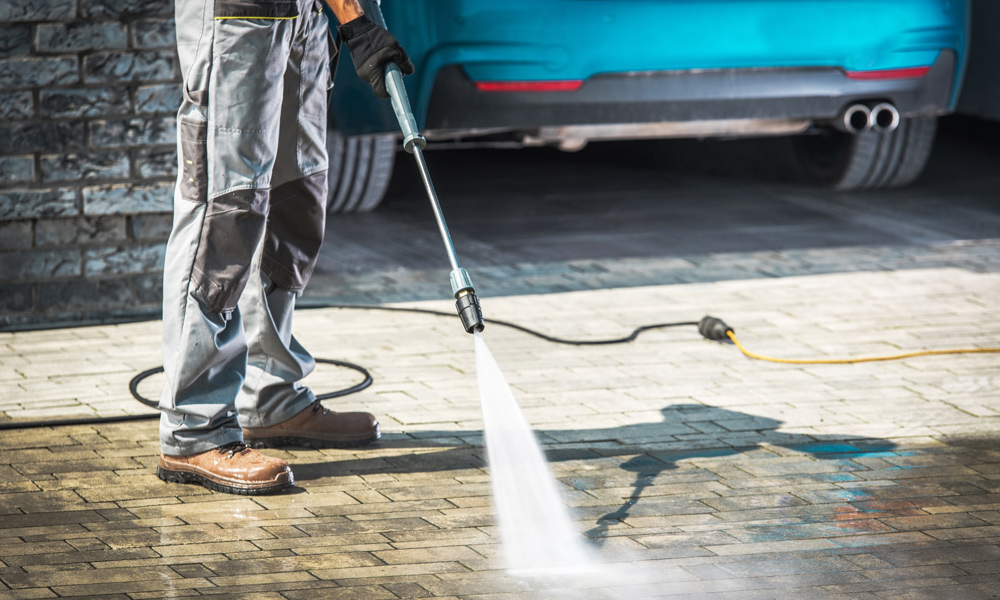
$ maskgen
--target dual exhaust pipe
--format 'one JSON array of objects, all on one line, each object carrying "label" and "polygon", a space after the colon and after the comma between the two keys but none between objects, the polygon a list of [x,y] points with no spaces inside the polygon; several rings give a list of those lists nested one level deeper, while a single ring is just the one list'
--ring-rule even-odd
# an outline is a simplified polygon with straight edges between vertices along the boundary
[{"label": "dual exhaust pipe", "polygon": [[898,110],[892,103],[882,102],[871,106],[859,103],[850,105],[845,109],[840,118],[835,123],[837,128],[847,133],[856,134],[871,131],[878,133],[887,133],[896,129],[900,122],[900,115]]}]

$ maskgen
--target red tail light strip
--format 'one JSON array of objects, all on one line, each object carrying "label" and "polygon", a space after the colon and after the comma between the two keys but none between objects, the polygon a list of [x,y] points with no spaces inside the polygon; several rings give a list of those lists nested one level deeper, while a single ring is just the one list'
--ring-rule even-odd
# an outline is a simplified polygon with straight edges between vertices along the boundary
[{"label": "red tail light strip", "polygon": [[557,80],[553,81],[485,81],[475,82],[475,86],[477,90],[485,92],[569,92],[578,90],[583,85],[583,80]]},{"label": "red tail light strip", "polygon": [[847,71],[846,75],[849,79],[866,81],[877,80],[890,80],[916,78],[925,76],[930,70],[930,66],[896,69],[865,71]]}]

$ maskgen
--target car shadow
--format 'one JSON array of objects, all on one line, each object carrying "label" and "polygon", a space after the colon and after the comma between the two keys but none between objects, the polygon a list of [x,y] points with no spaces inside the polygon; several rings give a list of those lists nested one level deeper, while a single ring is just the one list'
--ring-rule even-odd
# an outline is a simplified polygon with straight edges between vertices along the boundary
[{"label": "car shadow", "polygon": [[[755,449],[783,449],[820,460],[839,460],[875,456],[891,451],[897,446],[888,440],[850,435],[811,435],[780,432],[782,421],[727,409],[693,404],[672,404],[661,409],[662,420],[658,422],[581,430],[537,430],[536,435],[546,449],[546,458],[551,462],[599,460],[614,456],[635,455],[620,464],[619,469],[632,474],[631,492],[621,505],[597,518],[595,526],[584,533],[597,544],[602,544],[608,529],[625,521],[640,503],[644,493],[663,473],[679,468],[681,461],[696,459],[716,459],[739,455]],[[419,437],[392,436],[373,447],[381,450],[397,448],[403,453],[393,456],[356,457],[352,459],[305,463],[293,462],[297,482],[320,482],[324,479],[355,475],[438,472],[487,467],[486,451],[483,446],[461,441],[481,438],[481,431],[438,430],[418,432]],[[587,477],[572,479],[570,486],[586,491]]]}]

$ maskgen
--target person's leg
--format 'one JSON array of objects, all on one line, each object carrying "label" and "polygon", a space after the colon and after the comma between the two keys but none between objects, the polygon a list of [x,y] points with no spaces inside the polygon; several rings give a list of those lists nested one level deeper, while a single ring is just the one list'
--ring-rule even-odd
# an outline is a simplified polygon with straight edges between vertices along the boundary
[{"label": "person's leg", "polygon": [[319,419],[311,418],[315,394],[300,381],[315,369],[315,361],[291,333],[294,307],[313,271],[323,239],[327,190],[326,114],[330,74],[329,25],[316,0],[300,0],[300,16],[285,75],[279,144],[272,179],[271,202],[266,235],[254,258],[250,281],[240,303],[249,345],[247,376],[236,404],[245,437],[255,445],[284,444],[292,434],[280,426],[302,414],[295,429],[312,429],[296,437],[311,438],[297,442],[315,442],[314,437],[324,438],[329,444],[366,442],[378,438],[377,424],[369,413],[330,413],[315,407]]},{"label": "person's leg", "polygon": [[272,425],[298,414],[315,400],[313,393],[299,382],[316,368],[313,358],[292,335],[292,318],[296,300],[304,288],[315,264],[324,237],[327,157],[325,145],[326,101],[329,73],[326,17],[318,9],[315,0],[300,1],[300,11],[285,73],[277,154],[273,171],[269,220],[266,235],[254,257],[249,282],[239,306],[245,324],[249,349],[247,376],[237,401],[240,425],[253,428]]},{"label": "person's leg", "polygon": [[[264,233],[278,132],[284,73],[294,20],[246,18],[246,3],[218,0],[213,4],[197,0],[176,0],[179,57],[184,81],[184,102],[178,114],[180,172],[175,196],[174,225],[168,244],[164,278],[163,360],[167,382],[161,400],[160,440],[163,454],[168,457],[191,457],[242,439],[235,411],[235,399],[246,375],[247,347],[238,301],[247,281],[251,258]],[[167,470],[189,468],[176,461],[167,465]],[[248,460],[246,452],[224,453]]]}]

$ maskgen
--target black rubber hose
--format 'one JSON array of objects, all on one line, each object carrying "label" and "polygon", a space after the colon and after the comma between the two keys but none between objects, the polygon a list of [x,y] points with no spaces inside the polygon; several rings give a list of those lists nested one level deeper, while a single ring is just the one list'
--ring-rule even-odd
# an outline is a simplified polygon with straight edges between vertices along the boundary
[{"label": "black rubber hose", "polygon": [[[571,345],[611,345],[632,342],[643,332],[655,329],[686,326],[699,326],[699,321],[672,322],[643,326],[635,329],[631,334],[626,337],[602,340],[570,340],[552,337],[520,325],[507,321],[488,319],[487,325],[499,325],[520,331],[552,343]],[[321,307],[325,308],[348,309],[377,310],[423,314],[448,317],[454,317],[454,313],[427,309],[400,307],[368,306],[364,305],[339,304]]]},{"label": "black rubber hose", "polygon": [[[619,338],[600,340],[569,340],[552,337],[512,322],[497,320],[489,320],[488,324],[511,328],[552,343],[577,346],[622,344],[632,342],[643,332],[655,329],[686,326],[698,326],[699,322],[677,322],[648,325],[637,328],[629,335]],[[24,421],[0,422],[0,430],[9,430],[78,425],[91,425],[152,419],[160,416],[158,412],[149,414],[126,415],[111,417],[90,417],[37,421]],[[372,385],[373,379],[366,369],[358,365],[344,361],[329,359],[315,358],[316,363],[335,365],[351,369],[364,375],[364,380],[360,383],[350,387],[315,396],[317,400],[322,400],[345,396],[363,390]],[[454,318],[454,313],[416,308],[339,304],[321,307],[350,310],[376,310],[422,314]],[[132,397],[147,407],[158,408],[158,402],[143,397],[138,391],[139,384],[148,377],[163,372],[164,368],[160,366],[141,372],[130,380],[129,389]]]},{"label": "black rubber hose", "polygon": [[42,421],[22,421],[0,422],[0,430],[16,430],[49,427],[69,426],[76,425],[90,425],[145,420],[159,418],[160,414],[146,414],[128,415],[109,417],[87,417],[75,419],[58,419]]},{"label": "black rubber hose", "polygon": [[[159,418],[160,412],[131,415],[127,415],[111,417],[86,417],[71,419],[65,419],[38,421],[28,421],[0,422],[0,430],[24,429],[76,425],[87,425],[144,420]],[[344,361],[329,359],[315,358],[316,363],[329,364],[344,367],[357,371],[364,376],[364,380],[354,386],[315,396],[318,401],[347,395],[363,390],[373,384],[373,379],[366,369],[358,365]],[[147,407],[158,408],[158,402],[144,397],[138,392],[138,387],[142,381],[151,376],[163,372],[164,368],[160,366],[141,372],[129,381],[129,390],[134,399]]]}]

